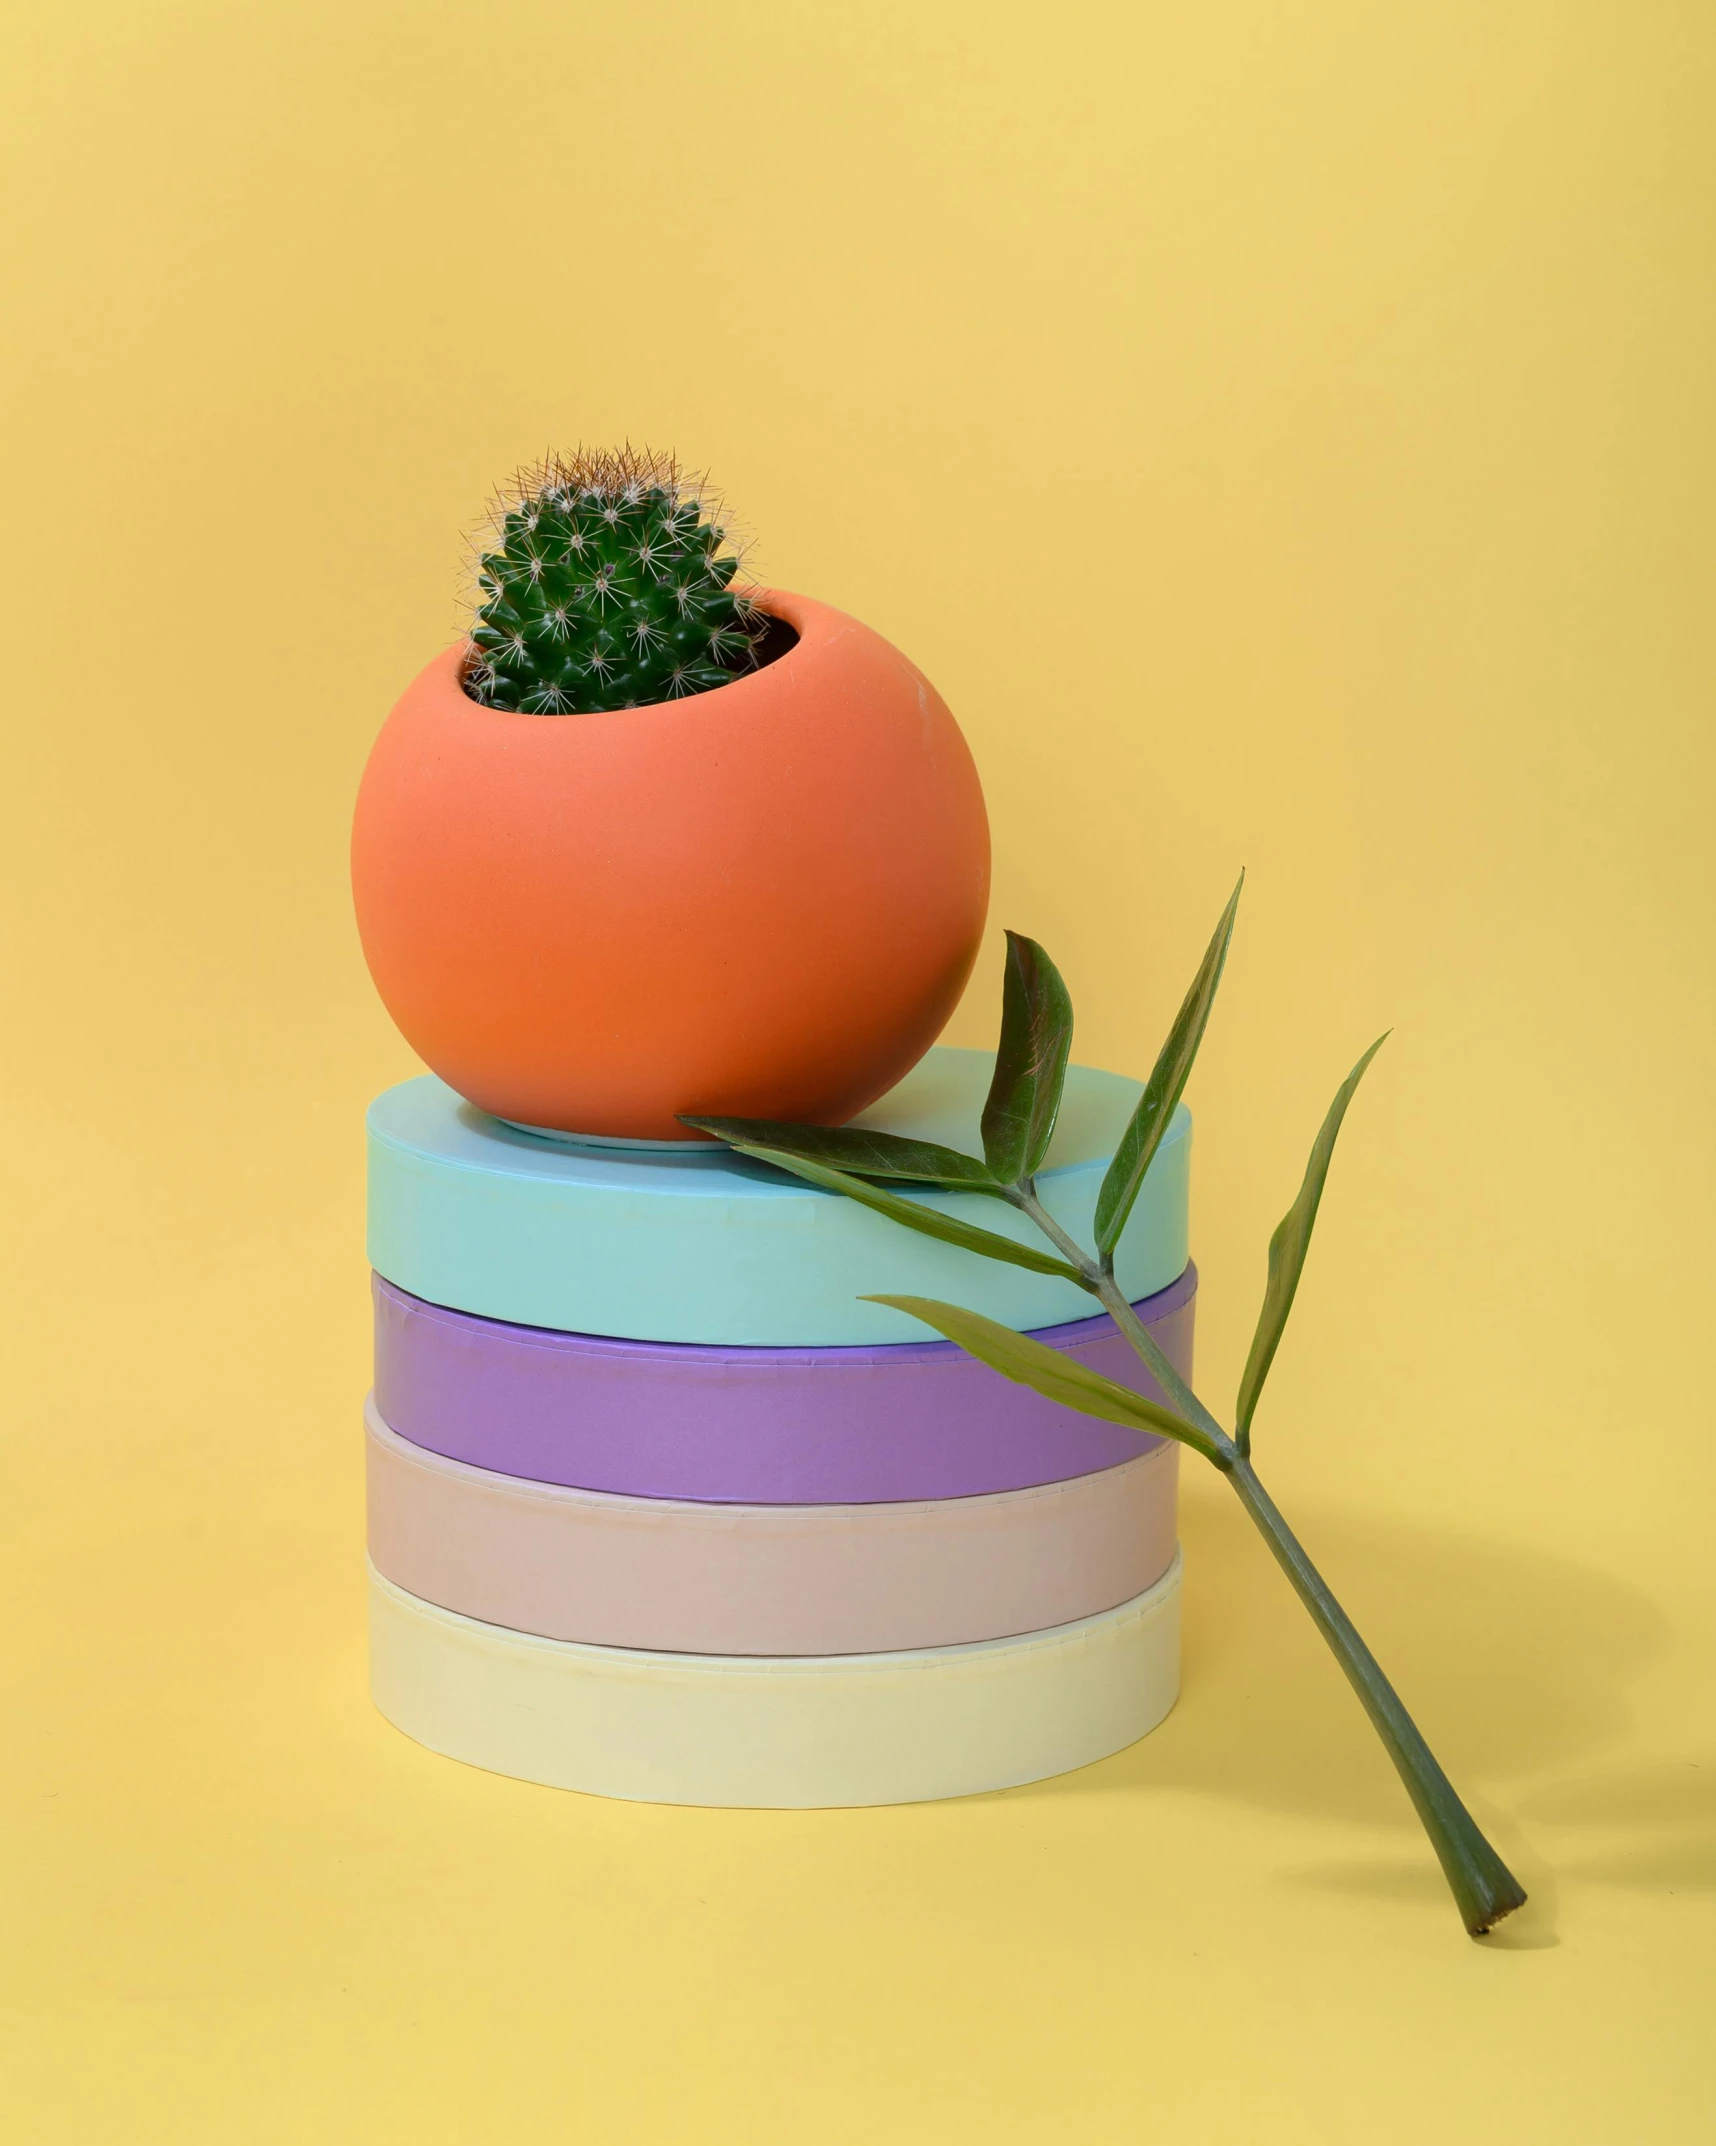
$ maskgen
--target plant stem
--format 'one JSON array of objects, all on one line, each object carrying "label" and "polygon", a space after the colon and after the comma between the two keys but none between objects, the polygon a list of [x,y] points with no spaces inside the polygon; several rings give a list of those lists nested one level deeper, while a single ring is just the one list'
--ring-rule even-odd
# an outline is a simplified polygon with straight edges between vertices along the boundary
[{"label": "plant stem", "polygon": [[1435,1850],[1470,1935],[1480,1936],[1524,1903],[1526,1895],[1462,1803],[1386,1676],[1258,1479],[1249,1459],[1237,1456],[1224,1471],[1336,1657],[1394,1763]]},{"label": "plant stem", "polygon": [[1168,1401],[1207,1433],[1215,1450],[1206,1455],[1218,1466],[1225,1466],[1228,1454],[1237,1457],[1237,1447],[1182,1377],[1140,1319],[1111,1274],[1103,1273],[1099,1277],[1096,1293],[1162,1389]]},{"label": "plant stem", "polygon": [[1227,1477],[1335,1655],[1390,1756],[1434,1848],[1469,1933],[1479,1937],[1524,1903],[1527,1895],[1471,1817],[1375,1659],[1257,1477],[1250,1461],[1174,1368],[1129,1303],[1108,1262],[1098,1266],[1043,1208],[1032,1183],[1025,1183],[1008,1195],[1079,1270],[1082,1287],[1101,1301],[1169,1400],[1201,1434],[1196,1448]]},{"label": "plant stem", "polygon": [[1203,1405],[1140,1320],[1115,1279],[1111,1266],[1098,1266],[1043,1207],[1032,1183],[1028,1182],[1008,1195],[1079,1271],[1081,1287],[1101,1301],[1157,1381],[1169,1403],[1207,1434],[1212,1449],[1205,1456],[1220,1464],[1217,1455],[1238,1451],[1218,1422]]}]

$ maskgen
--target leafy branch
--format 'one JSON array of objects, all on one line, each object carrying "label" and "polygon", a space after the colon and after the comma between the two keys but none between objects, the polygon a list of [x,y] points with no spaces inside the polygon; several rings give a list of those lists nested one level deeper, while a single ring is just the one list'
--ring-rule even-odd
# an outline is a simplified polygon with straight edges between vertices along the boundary
[{"label": "leafy branch", "polygon": [[[1523,1890],[1467,1811],[1385,1675],[1259,1480],[1251,1460],[1252,1420],[1297,1292],[1338,1134],[1359,1082],[1385,1038],[1373,1042],[1343,1082],[1316,1137],[1298,1195],[1270,1240],[1264,1302],[1244,1369],[1231,1434],[1182,1379],[1136,1314],[1115,1278],[1115,1251],[1194,1064],[1220,982],[1244,877],[1227,905],[1106,1173],[1096,1204],[1094,1252],[1087,1252],[1046,1212],[1034,1182],[1054,1134],[1071,1046],[1074,1013],[1064,982],[1041,945],[1008,932],[1001,1032],[994,1075],[981,1120],[983,1157],[874,1131],[695,1116],[683,1120],[749,1155],[851,1198],[915,1230],[976,1253],[1072,1281],[1102,1303],[1154,1379],[1165,1406],[977,1313],[936,1300],[901,1295],[872,1298],[916,1317],[1002,1374],[1064,1406],[1189,1446],[1226,1476],[1342,1667],[1386,1749],[1430,1838],[1469,1934],[1480,1936],[1525,1902]],[[1026,1214],[1054,1249],[1051,1254],[891,1192],[877,1179],[987,1195]]]}]

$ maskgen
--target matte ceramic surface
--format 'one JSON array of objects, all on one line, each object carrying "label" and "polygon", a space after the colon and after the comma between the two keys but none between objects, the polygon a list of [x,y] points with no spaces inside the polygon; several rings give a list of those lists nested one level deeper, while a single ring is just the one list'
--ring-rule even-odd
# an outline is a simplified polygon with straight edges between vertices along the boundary
[{"label": "matte ceramic surface", "polygon": [[460,649],[443,651],[408,688],[379,734],[362,779],[352,835],[352,873],[360,935],[378,991],[412,1046],[456,1091],[503,1119],[597,1134],[687,1139],[680,1111],[841,1123],[893,1085],[934,1040],[957,1002],[980,944],[989,890],[989,838],[981,790],[969,750],[940,695],[902,654],[854,618],[787,591],[759,596],[799,637],[779,659],[712,692],[630,710],[542,717],[483,708],[459,684]]},{"label": "matte ceramic surface", "polygon": [[389,1430],[371,1403],[366,1410],[369,1554],[376,1570],[407,1593],[486,1623],[555,1639],[629,1648],[723,1655],[827,1655],[917,1649],[983,1641],[1074,1622],[1133,1599],[1163,1575],[1174,1555],[1178,1448],[1166,1442],[1122,1466],[1033,1490],[905,1504],[758,1506],[622,1497],[538,1483],[468,1467],[413,1446]]},{"label": "matte ceramic surface", "polygon": [[[957,1302],[1017,1329],[1038,1329],[1087,1317],[1092,1300],[1070,1282],[994,1261],[910,1231],[851,1201],[713,1146],[668,1156],[584,1149],[534,1137],[478,1112],[435,1077],[421,1077],[385,1092],[369,1110],[369,1250],[372,1266],[397,1286],[427,1301],[518,1324],[635,1339],[778,1347],[913,1342],[926,1330],[903,1313],[860,1301],[868,1293],[918,1294]],[[1074,1066],[1039,1189],[1051,1214],[1089,1244],[1098,1187],[1142,1086],[1120,1075]],[[1151,1167],[1118,1252],[1117,1278],[1133,1301],[1169,1287],[1187,1266],[1191,1118],[1181,1106]],[[856,1122],[981,1153],[979,1119],[993,1064],[991,1053],[938,1047]],[[902,1188],[904,1196],[1042,1247],[1033,1225],[1004,1203],[979,1196]]]},{"label": "matte ceramic surface", "polygon": [[536,1783],[624,1799],[686,1805],[797,1808],[906,1803],[982,1793],[1055,1775],[1109,1756],[1144,1735],[1170,1711],[1179,1687],[1179,1558],[1147,1593],[1102,1615],[1023,1637],[932,1650],[823,1657],[748,1658],[609,1649],[510,1632],[425,1603],[371,1571],[371,1690],[378,1709],[409,1737],[450,1758]]},{"label": "matte ceramic surface", "polygon": [[[867,1503],[974,1497],[1087,1475],[1131,1460],[1152,1442],[1127,1429],[1059,1407],[940,1339],[876,1346],[798,1350],[632,1342],[492,1322],[425,1303],[375,1279],[376,1407],[395,1432],[416,1446],[504,1475],[629,1496],[783,1505]],[[1159,1391],[1105,1313],[1036,1335],[1077,1361],[1159,1399]],[[1191,1378],[1196,1274],[1189,1268],[1171,1288],[1138,1304],[1138,1312],[1183,1377]]]}]

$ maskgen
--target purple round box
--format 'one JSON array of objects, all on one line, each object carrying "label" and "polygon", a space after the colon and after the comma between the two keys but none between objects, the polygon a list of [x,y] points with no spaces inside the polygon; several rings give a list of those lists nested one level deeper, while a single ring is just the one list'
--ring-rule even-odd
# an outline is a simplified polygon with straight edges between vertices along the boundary
[{"label": "purple round box", "polygon": [[[514,1325],[429,1304],[374,1276],[376,1409],[393,1432],[424,1449],[502,1474],[621,1495],[754,1504],[855,1504],[956,1498],[1030,1488],[1117,1466],[1156,1441],[1048,1402],[943,1341],[855,1347],[773,1348],[630,1341]],[[1154,1399],[1162,1396],[1107,1314],[1038,1331],[1033,1338]],[[1190,1378],[1196,1273],[1190,1265],[1175,1283],[1135,1307],[1180,1375]]]}]

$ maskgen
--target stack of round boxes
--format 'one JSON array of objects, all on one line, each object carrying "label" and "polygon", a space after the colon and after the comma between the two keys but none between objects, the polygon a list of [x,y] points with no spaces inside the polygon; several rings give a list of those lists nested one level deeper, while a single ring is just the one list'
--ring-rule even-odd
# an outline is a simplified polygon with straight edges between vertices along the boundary
[{"label": "stack of round boxes", "polygon": [[[967,1253],[718,1147],[574,1142],[491,1119],[428,1076],[387,1091],[370,1111],[369,1251],[375,1272],[376,1373],[367,1415],[373,1696],[386,1717],[430,1749],[506,1775],[615,1797],[703,1805],[825,1806],[914,1801],[1010,1786],[1106,1757],[1154,1727],[1177,1695],[1176,1447],[1046,1403],[867,1295],[912,1294],[962,1303],[1145,1392],[1154,1392],[1122,1338],[1071,1283]],[[1186,1259],[1190,1120],[1182,1109],[1154,1161],[1118,1253],[1117,1276],[1175,1366],[1189,1376],[1195,1276]],[[1087,1243],[1102,1173],[1140,1093],[1135,1081],[1074,1066],[1039,1191],[1056,1219]],[[976,1151],[989,1055],[938,1048],[858,1123]],[[1024,1218],[981,1196],[910,1190],[907,1195],[1031,1241]]]}]

